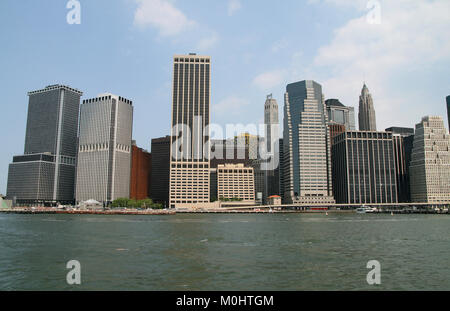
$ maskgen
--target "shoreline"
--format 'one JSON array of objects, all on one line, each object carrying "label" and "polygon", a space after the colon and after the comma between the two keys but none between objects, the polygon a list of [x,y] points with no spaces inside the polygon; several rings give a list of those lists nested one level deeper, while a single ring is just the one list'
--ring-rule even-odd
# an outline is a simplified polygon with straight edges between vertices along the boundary
[{"label": "shoreline", "polygon": [[[256,211],[252,210],[204,210],[196,211],[192,210],[186,211],[164,210],[57,210],[50,208],[37,209],[25,208],[16,208],[12,209],[0,209],[0,214],[30,214],[34,215],[57,214],[82,215],[165,215],[188,214],[328,214],[357,214],[356,210],[352,209],[342,210],[259,210]],[[450,215],[449,211],[448,213],[431,210],[419,210],[415,211],[409,210],[393,210],[395,211],[385,210],[387,211],[382,211],[367,213],[364,214],[415,214],[429,214]]]}]

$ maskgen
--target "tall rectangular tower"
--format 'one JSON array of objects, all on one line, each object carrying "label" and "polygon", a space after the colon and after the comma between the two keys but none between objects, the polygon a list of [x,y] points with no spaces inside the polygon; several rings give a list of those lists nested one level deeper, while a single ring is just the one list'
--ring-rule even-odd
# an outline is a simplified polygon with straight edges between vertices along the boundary
[{"label": "tall rectangular tower", "polygon": [[84,100],[81,106],[79,148],[77,171],[76,196],[76,201],[84,201],[92,199],[102,202],[108,203],[118,198],[128,198],[130,193],[131,158],[133,112],[132,101],[119,96],[109,94],[102,94],[95,98]]},{"label": "tall rectangular tower", "polygon": [[411,156],[412,147],[412,143],[414,139],[414,128],[390,127],[384,131],[393,133],[393,141],[396,173],[397,177],[397,183],[398,201],[402,203],[405,202],[411,202],[409,168]]},{"label": "tall rectangular tower", "polygon": [[447,108],[448,120],[448,129],[450,133],[450,95],[446,97]]},{"label": "tall rectangular tower", "polygon": [[413,202],[438,203],[450,203],[450,134],[446,131],[442,117],[438,116],[427,116],[422,118],[422,121],[416,125],[416,133],[414,137],[410,166],[410,176],[411,198]]},{"label": "tall rectangular tower", "polygon": [[267,96],[264,108],[265,141],[267,154],[266,159],[266,163],[262,168],[264,172],[264,195],[263,202],[266,203],[269,196],[280,194],[279,179],[279,129],[278,106],[277,102],[271,94]]},{"label": "tall rectangular tower", "polygon": [[79,109],[82,92],[64,85],[51,85],[43,89],[34,91],[28,93],[29,98],[28,115],[24,151],[24,155],[14,157],[13,162],[9,165],[8,188],[8,197],[15,198],[18,203],[43,203],[47,204],[64,203],[72,203],[74,198],[75,166]]},{"label": "tall rectangular tower", "polygon": [[170,192],[170,208],[181,204],[195,206],[196,203],[209,203],[210,174],[209,147],[210,95],[210,56],[200,56],[192,53],[188,55],[174,55],[173,81],[172,125],[171,136]]},{"label": "tall rectangular tower", "polygon": [[283,141],[284,145],[284,166],[285,198],[286,202],[299,203],[334,203],[332,192],[330,145],[330,140],[327,126],[328,120],[324,103],[321,85],[310,80],[287,84],[285,99],[285,109]]},{"label": "tall rectangular tower", "polygon": [[152,139],[151,144],[151,155],[152,153],[151,161],[151,165],[152,169],[151,174],[151,184],[150,196],[154,202],[163,204],[163,206],[167,208],[169,205],[169,192],[170,170],[170,136],[166,136],[164,137]]}]

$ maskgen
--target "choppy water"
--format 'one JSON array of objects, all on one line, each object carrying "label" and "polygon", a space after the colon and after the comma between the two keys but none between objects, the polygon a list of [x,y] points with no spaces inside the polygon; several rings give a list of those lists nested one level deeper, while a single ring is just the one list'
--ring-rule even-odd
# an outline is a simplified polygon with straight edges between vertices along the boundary
[{"label": "choppy water", "polygon": [[[373,290],[450,290],[450,215],[384,215],[332,214],[328,216],[320,214],[257,214],[253,215],[231,214],[188,214],[171,216],[101,216],[79,215],[0,215],[0,290],[64,290],[71,289],[94,290]],[[69,287],[66,282],[66,263],[74,258],[80,262],[82,285]],[[375,287],[366,284],[367,262],[374,259],[381,263],[381,285]]]}]

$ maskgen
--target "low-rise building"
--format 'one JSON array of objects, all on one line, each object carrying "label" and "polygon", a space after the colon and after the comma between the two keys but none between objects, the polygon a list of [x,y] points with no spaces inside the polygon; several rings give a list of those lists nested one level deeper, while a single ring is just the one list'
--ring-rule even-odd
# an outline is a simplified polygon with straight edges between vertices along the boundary
[{"label": "low-rise building", "polygon": [[271,205],[281,205],[282,201],[281,198],[282,197],[277,195],[273,195],[268,197],[268,204]]},{"label": "low-rise building", "polygon": [[255,203],[255,197],[254,172],[252,167],[245,167],[244,164],[225,164],[221,165],[218,165],[217,172],[217,189],[219,200],[224,201],[237,200],[235,201]]}]

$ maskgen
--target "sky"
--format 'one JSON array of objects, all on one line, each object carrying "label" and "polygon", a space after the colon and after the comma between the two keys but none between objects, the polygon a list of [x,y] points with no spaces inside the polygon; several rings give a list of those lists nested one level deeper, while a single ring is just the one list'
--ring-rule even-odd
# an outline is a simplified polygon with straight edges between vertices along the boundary
[{"label": "sky", "polygon": [[303,80],[314,80],[321,84],[326,98],[337,98],[345,105],[354,106],[357,118],[359,95],[365,81],[373,97],[379,131],[391,126],[413,127],[426,115],[446,116],[445,97],[450,94],[450,0],[397,0],[393,1],[357,0],[140,0],[80,0],[80,24],[69,24],[66,17],[74,7],[67,8],[68,0],[1,0],[0,5],[0,89],[2,97],[0,111],[0,193],[6,194],[8,166],[14,155],[23,154],[28,102],[27,92],[53,84],[65,84],[84,92],[83,99],[91,98],[107,91],[133,100],[134,108],[133,137],[141,148],[150,149],[150,139],[170,134],[172,58],[175,54],[195,53],[212,57],[211,87],[211,122],[222,125],[239,123],[246,124],[262,123],[266,95],[271,94],[278,101],[281,124],[286,84]]}]

